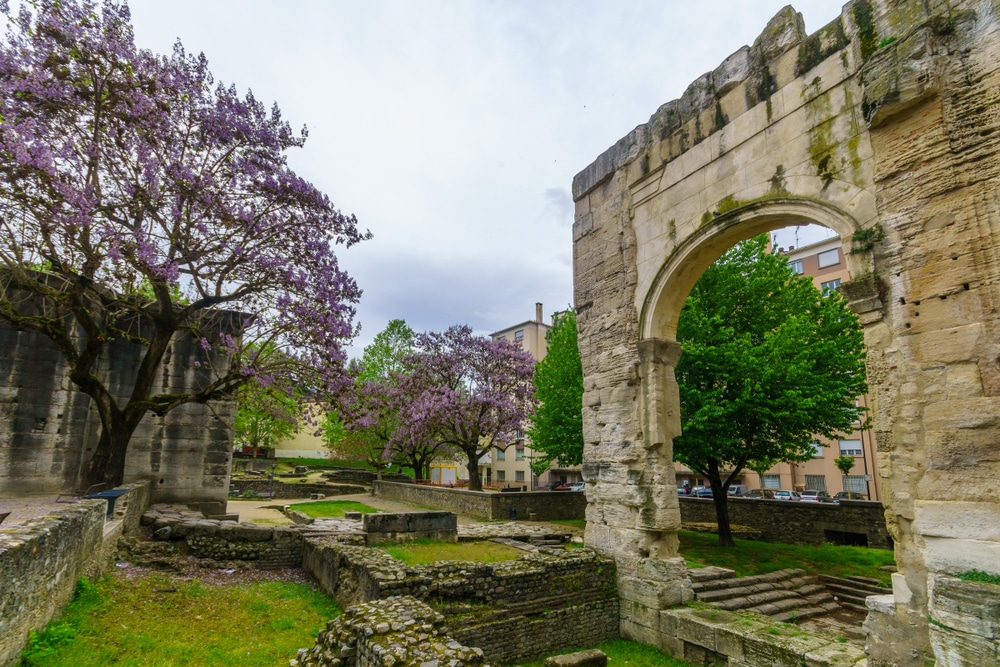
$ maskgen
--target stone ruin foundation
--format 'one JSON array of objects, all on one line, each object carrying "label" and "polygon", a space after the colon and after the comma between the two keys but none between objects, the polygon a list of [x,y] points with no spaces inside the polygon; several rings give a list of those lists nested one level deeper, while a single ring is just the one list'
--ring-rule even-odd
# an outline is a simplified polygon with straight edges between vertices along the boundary
[{"label": "stone ruin foundation", "polygon": [[679,310],[699,275],[735,242],[785,226],[818,222],[839,234],[852,278],[840,288],[864,324],[877,451],[877,471],[884,481],[886,521],[898,564],[891,596],[869,598],[867,654],[872,667],[1000,664],[1000,585],[964,583],[953,575],[974,569],[1000,575],[1000,107],[1000,3],[995,0],[852,0],[835,20],[809,36],[794,8],[783,8],[751,46],[741,48],[596,159],[573,181],[575,299],[584,372],[584,477],[587,482],[587,545],[617,560],[622,635],[671,650],[668,607],[690,599],[690,585],[677,551],[680,520],[672,462],[672,439],[680,433],[678,392],[673,373],[682,352],[675,336]]}]

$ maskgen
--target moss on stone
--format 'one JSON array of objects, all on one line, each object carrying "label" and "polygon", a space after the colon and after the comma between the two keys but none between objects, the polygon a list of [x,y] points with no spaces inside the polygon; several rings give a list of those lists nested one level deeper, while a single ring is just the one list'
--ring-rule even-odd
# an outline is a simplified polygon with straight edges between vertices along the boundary
[{"label": "moss on stone", "polygon": [[844,30],[840,16],[833,21],[805,39],[799,44],[795,70],[796,76],[802,76],[828,58],[834,53],[844,48],[849,42]]},{"label": "moss on stone", "polygon": [[878,36],[873,19],[873,13],[871,3],[867,0],[855,0],[851,8],[851,12],[857,31],[860,42],[860,50],[862,59],[866,59],[877,50]]}]

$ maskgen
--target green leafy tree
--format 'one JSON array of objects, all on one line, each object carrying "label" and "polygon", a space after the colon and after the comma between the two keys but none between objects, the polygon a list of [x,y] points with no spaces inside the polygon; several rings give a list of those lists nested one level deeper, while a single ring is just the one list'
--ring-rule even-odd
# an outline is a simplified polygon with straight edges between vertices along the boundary
[{"label": "green leafy tree", "polygon": [[815,433],[830,437],[852,430],[867,409],[855,405],[855,398],[866,392],[863,336],[859,321],[839,294],[822,295],[809,278],[793,275],[784,258],[768,252],[766,235],[738,243],[704,273],[690,293],[678,321],[678,339],[685,349],[675,372],[681,395],[682,435],[674,440],[674,458],[710,480],[718,522],[720,546],[733,546],[727,503],[728,487],[751,461],[805,461],[812,457]]},{"label": "green leafy tree", "polygon": [[855,463],[854,457],[846,455],[841,455],[834,460],[835,466],[839,469],[842,474],[843,484],[844,491],[850,493],[850,489],[848,487],[848,477],[852,468],[854,467]]},{"label": "green leafy tree", "polygon": [[389,461],[394,460],[412,467],[418,480],[422,479],[436,448],[428,446],[394,449],[389,445],[398,422],[398,382],[404,371],[402,360],[413,352],[414,331],[401,319],[394,319],[364,348],[361,360],[352,364],[349,369],[353,383],[349,398],[342,407],[342,415],[331,413],[326,422],[330,433],[338,438],[333,446],[338,457],[364,461],[380,474]]},{"label": "green leafy tree", "polygon": [[276,387],[262,387],[256,381],[241,386],[237,393],[237,411],[234,422],[235,439],[239,443],[253,448],[253,456],[256,457],[258,448],[272,449],[280,442],[292,436],[296,431],[302,415],[300,404],[297,398]]},{"label": "green leafy tree", "polygon": [[583,446],[582,413],[583,381],[582,366],[577,342],[578,336],[575,310],[569,309],[556,317],[552,328],[547,335],[548,344],[546,357],[535,365],[534,383],[539,404],[532,418],[532,426],[527,430],[533,450],[538,453],[531,463],[532,473],[541,474],[556,460],[562,465],[574,465],[582,462]]}]

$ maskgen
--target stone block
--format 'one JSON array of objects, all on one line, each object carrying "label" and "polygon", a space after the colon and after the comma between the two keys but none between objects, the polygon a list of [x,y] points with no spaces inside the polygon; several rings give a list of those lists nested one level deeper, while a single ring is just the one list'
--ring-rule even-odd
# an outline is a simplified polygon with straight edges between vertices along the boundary
[{"label": "stone block", "polygon": [[931,647],[938,664],[945,667],[963,667],[967,665],[995,665],[1000,664],[1000,652],[997,641],[977,635],[945,629],[932,624],[930,628],[930,639]]},{"label": "stone block", "polygon": [[677,616],[677,638],[683,640],[686,644],[701,647],[716,652],[716,628],[704,622],[704,620],[695,614],[687,613]]},{"label": "stone block", "polygon": [[950,401],[940,401],[927,406],[924,411],[924,429],[930,431],[942,431],[954,429],[966,429],[995,428],[1000,425],[1000,397],[981,397]]},{"label": "stone block", "polygon": [[945,329],[928,331],[909,337],[908,341],[913,358],[919,363],[957,363],[977,359],[983,333],[983,324],[977,323]]},{"label": "stone block", "polygon": [[957,578],[930,574],[929,603],[930,616],[933,621],[956,631],[993,640],[1000,640],[1000,585],[981,582],[964,581]]},{"label": "stone block", "polygon": [[607,667],[608,664],[607,655],[598,649],[591,649],[583,651],[547,658],[544,663],[544,667]]},{"label": "stone block", "polygon": [[677,582],[652,581],[645,579],[633,577],[619,577],[619,594],[622,600],[628,600],[658,611],[677,604],[676,600],[680,599],[680,592]]}]

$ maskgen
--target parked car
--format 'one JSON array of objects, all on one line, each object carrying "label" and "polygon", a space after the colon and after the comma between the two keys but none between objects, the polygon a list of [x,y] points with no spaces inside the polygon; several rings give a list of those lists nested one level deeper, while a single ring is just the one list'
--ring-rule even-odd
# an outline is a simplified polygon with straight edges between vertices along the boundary
[{"label": "parked car", "polygon": [[784,501],[797,501],[801,500],[800,494],[794,491],[783,490],[779,490],[774,492],[774,499]]},{"label": "parked car", "polygon": [[713,493],[711,487],[703,486],[697,486],[692,489],[691,494],[693,496],[701,498],[713,498]]},{"label": "parked car", "polygon": [[755,489],[749,491],[741,497],[748,499],[765,499],[774,500],[774,491],[770,489]]},{"label": "parked car", "polygon": [[733,484],[729,486],[729,487],[727,492],[729,496],[744,497],[749,491],[748,486],[741,484]]},{"label": "parked car", "polygon": [[580,481],[569,485],[569,491],[583,491],[585,486],[585,482]]},{"label": "parked car", "polygon": [[677,489],[678,495],[689,495],[691,490],[690,487],[678,487]]},{"label": "parked car", "polygon": [[838,503],[843,499],[858,500],[865,500],[867,499],[865,495],[857,492],[849,492],[843,491],[836,493],[833,497],[833,502]]},{"label": "parked car", "polygon": [[806,490],[801,493],[801,501],[804,502],[832,503],[833,499],[826,491],[810,490]]}]

